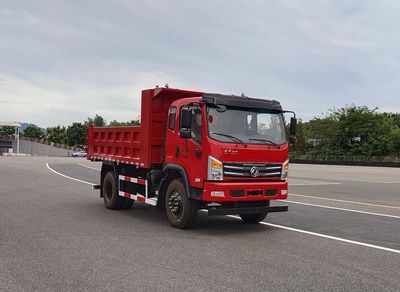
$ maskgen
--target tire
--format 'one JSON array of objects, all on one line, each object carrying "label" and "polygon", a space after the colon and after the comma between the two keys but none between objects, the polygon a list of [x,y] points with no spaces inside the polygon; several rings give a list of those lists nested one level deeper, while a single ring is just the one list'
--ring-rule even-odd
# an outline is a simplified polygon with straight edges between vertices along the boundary
[{"label": "tire", "polygon": [[131,207],[132,203],[130,205],[125,201],[132,201],[123,197],[119,196],[118,191],[118,187],[116,178],[114,174],[114,171],[108,171],[104,177],[102,185],[102,190],[104,203],[106,207],[107,208],[113,210],[123,209],[127,209],[127,206]]},{"label": "tire", "polygon": [[195,200],[190,199],[187,194],[185,188],[183,179],[174,179],[168,186],[165,198],[166,214],[169,221],[172,226],[179,229],[188,229],[194,224],[197,214],[199,202]]},{"label": "tire", "polygon": [[253,214],[239,214],[241,218],[243,221],[244,222],[248,224],[255,224],[260,222],[264,220],[266,217],[268,213],[266,210],[265,212]]},{"label": "tire", "polygon": [[124,199],[124,202],[122,204],[121,209],[127,210],[131,208],[133,206],[134,202],[134,200],[126,198],[122,198]]}]

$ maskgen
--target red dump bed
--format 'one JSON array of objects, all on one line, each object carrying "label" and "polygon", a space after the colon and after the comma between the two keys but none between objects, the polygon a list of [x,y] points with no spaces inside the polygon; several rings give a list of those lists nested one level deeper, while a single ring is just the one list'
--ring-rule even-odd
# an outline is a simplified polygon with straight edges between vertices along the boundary
[{"label": "red dump bed", "polygon": [[178,99],[190,97],[201,96],[202,92],[189,91],[176,89],[164,88],[142,90],[141,107],[141,126],[107,127],[97,127],[89,126],[87,130],[87,158],[91,160],[96,159],[102,160],[117,161],[121,163],[135,164],[140,167],[149,168],[154,164],[158,164],[163,162],[162,149],[164,142],[164,134],[169,106],[174,101]]},{"label": "red dump bed", "polygon": [[141,146],[140,140],[141,132],[141,126],[117,127],[97,127],[89,126],[87,133],[87,157],[91,159],[111,160],[122,161],[135,164],[142,164],[140,152]]}]

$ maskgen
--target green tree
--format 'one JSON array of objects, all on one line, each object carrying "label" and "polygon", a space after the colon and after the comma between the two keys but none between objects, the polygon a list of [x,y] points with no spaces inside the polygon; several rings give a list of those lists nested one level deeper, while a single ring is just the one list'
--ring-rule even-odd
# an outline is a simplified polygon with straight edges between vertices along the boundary
[{"label": "green tree", "polygon": [[140,124],[141,123],[137,120],[132,120],[129,122],[119,122],[115,120],[113,120],[109,122],[109,126],[139,126]]},{"label": "green tree", "polygon": [[396,127],[392,128],[388,135],[389,139],[388,140],[388,148],[391,154],[396,155],[400,155],[400,127]]},{"label": "green tree", "polygon": [[[305,123],[300,119],[299,119],[297,124],[297,128],[296,141],[295,145],[292,145],[292,150],[298,153],[302,153],[306,151],[307,151],[308,147],[308,140],[307,142]],[[286,134],[289,139],[290,136],[290,123],[289,123],[286,130]]]},{"label": "green tree", "polygon": [[340,136],[341,134],[338,128],[338,121],[334,116],[326,115],[322,117],[317,117],[308,122],[304,124],[304,134],[306,142],[306,145],[312,145],[312,147],[308,147],[310,154],[320,154],[335,155],[340,154],[341,150],[340,143]]},{"label": "green tree", "polygon": [[23,132],[23,136],[28,137],[40,139],[42,139],[45,135],[44,131],[40,128],[35,125],[29,125],[28,128],[27,126]]},{"label": "green tree", "polygon": [[96,114],[94,118],[88,118],[86,122],[85,120],[85,125],[92,124],[97,127],[101,127],[106,126],[106,122],[104,118],[101,116],[97,114]]},{"label": "green tree", "polygon": [[[400,153],[400,115],[391,113],[379,113],[377,108],[371,109],[365,106],[349,105],[339,109],[328,110],[330,111],[321,117],[316,117],[302,125],[299,122],[299,137],[294,149],[301,154],[347,155],[366,156],[386,156]],[[311,140],[315,145],[314,147],[310,147]],[[304,148],[304,141],[306,146]]]},{"label": "green tree", "polygon": [[339,139],[340,146],[346,154],[359,155],[373,155],[373,147],[371,143],[375,136],[374,128],[379,127],[379,118],[376,112],[377,108],[371,110],[364,106],[358,107],[354,105],[351,105],[332,112],[331,115],[338,121]]},{"label": "green tree", "polygon": [[15,134],[15,128],[10,126],[3,126],[1,127],[0,128],[0,136],[7,136]]},{"label": "green tree", "polygon": [[52,142],[61,144],[65,144],[66,142],[66,127],[58,125],[58,126],[55,127],[51,127],[47,128],[46,133],[46,139]]},{"label": "green tree", "polygon": [[76,122],[66,128],[66,137],[65,142],[66,140],[67,145],[72,146],[80,147],[84,147],[86,143],[86,128],[88,128],[84,124]]}]

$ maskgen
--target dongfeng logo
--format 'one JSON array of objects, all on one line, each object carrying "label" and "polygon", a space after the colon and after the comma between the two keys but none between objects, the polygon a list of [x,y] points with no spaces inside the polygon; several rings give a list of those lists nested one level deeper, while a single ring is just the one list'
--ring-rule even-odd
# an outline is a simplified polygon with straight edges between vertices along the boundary
[{"label": "dongfeng logo", "polygon": [[252,177],[258,177],[259,175],[259,168],[255,166],[253,166],[252,168],[251,166],[250,173]]}]

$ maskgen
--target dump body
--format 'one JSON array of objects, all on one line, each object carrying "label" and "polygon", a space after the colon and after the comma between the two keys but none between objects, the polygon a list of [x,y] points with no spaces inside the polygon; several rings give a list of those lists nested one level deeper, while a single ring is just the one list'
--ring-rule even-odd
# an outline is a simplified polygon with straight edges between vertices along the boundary
[{"label": "dump body", "polygon": [[141,126],[112,127],[97,127],[89,126],[87,130],[87,159],[98,160],[112,161],[136,165],[145,168],[150,168],[154,165],[163,163],[163,150],[166,121],[169,107],[173,101],[184,98],[198,96],[202,96],[202,92],[165,88],[157,88],[142,90],[141,105]]},{"label": "dump body", "polygon": [[144,166],[145,161],[144,158],[147,157],[147,151],[143,148],[141,140],[142,135],[141,126],[113,127],[95,127],[91,125],[87,130],[87,157],[93,160],[98,160],[115,161],[140,166]]}]

